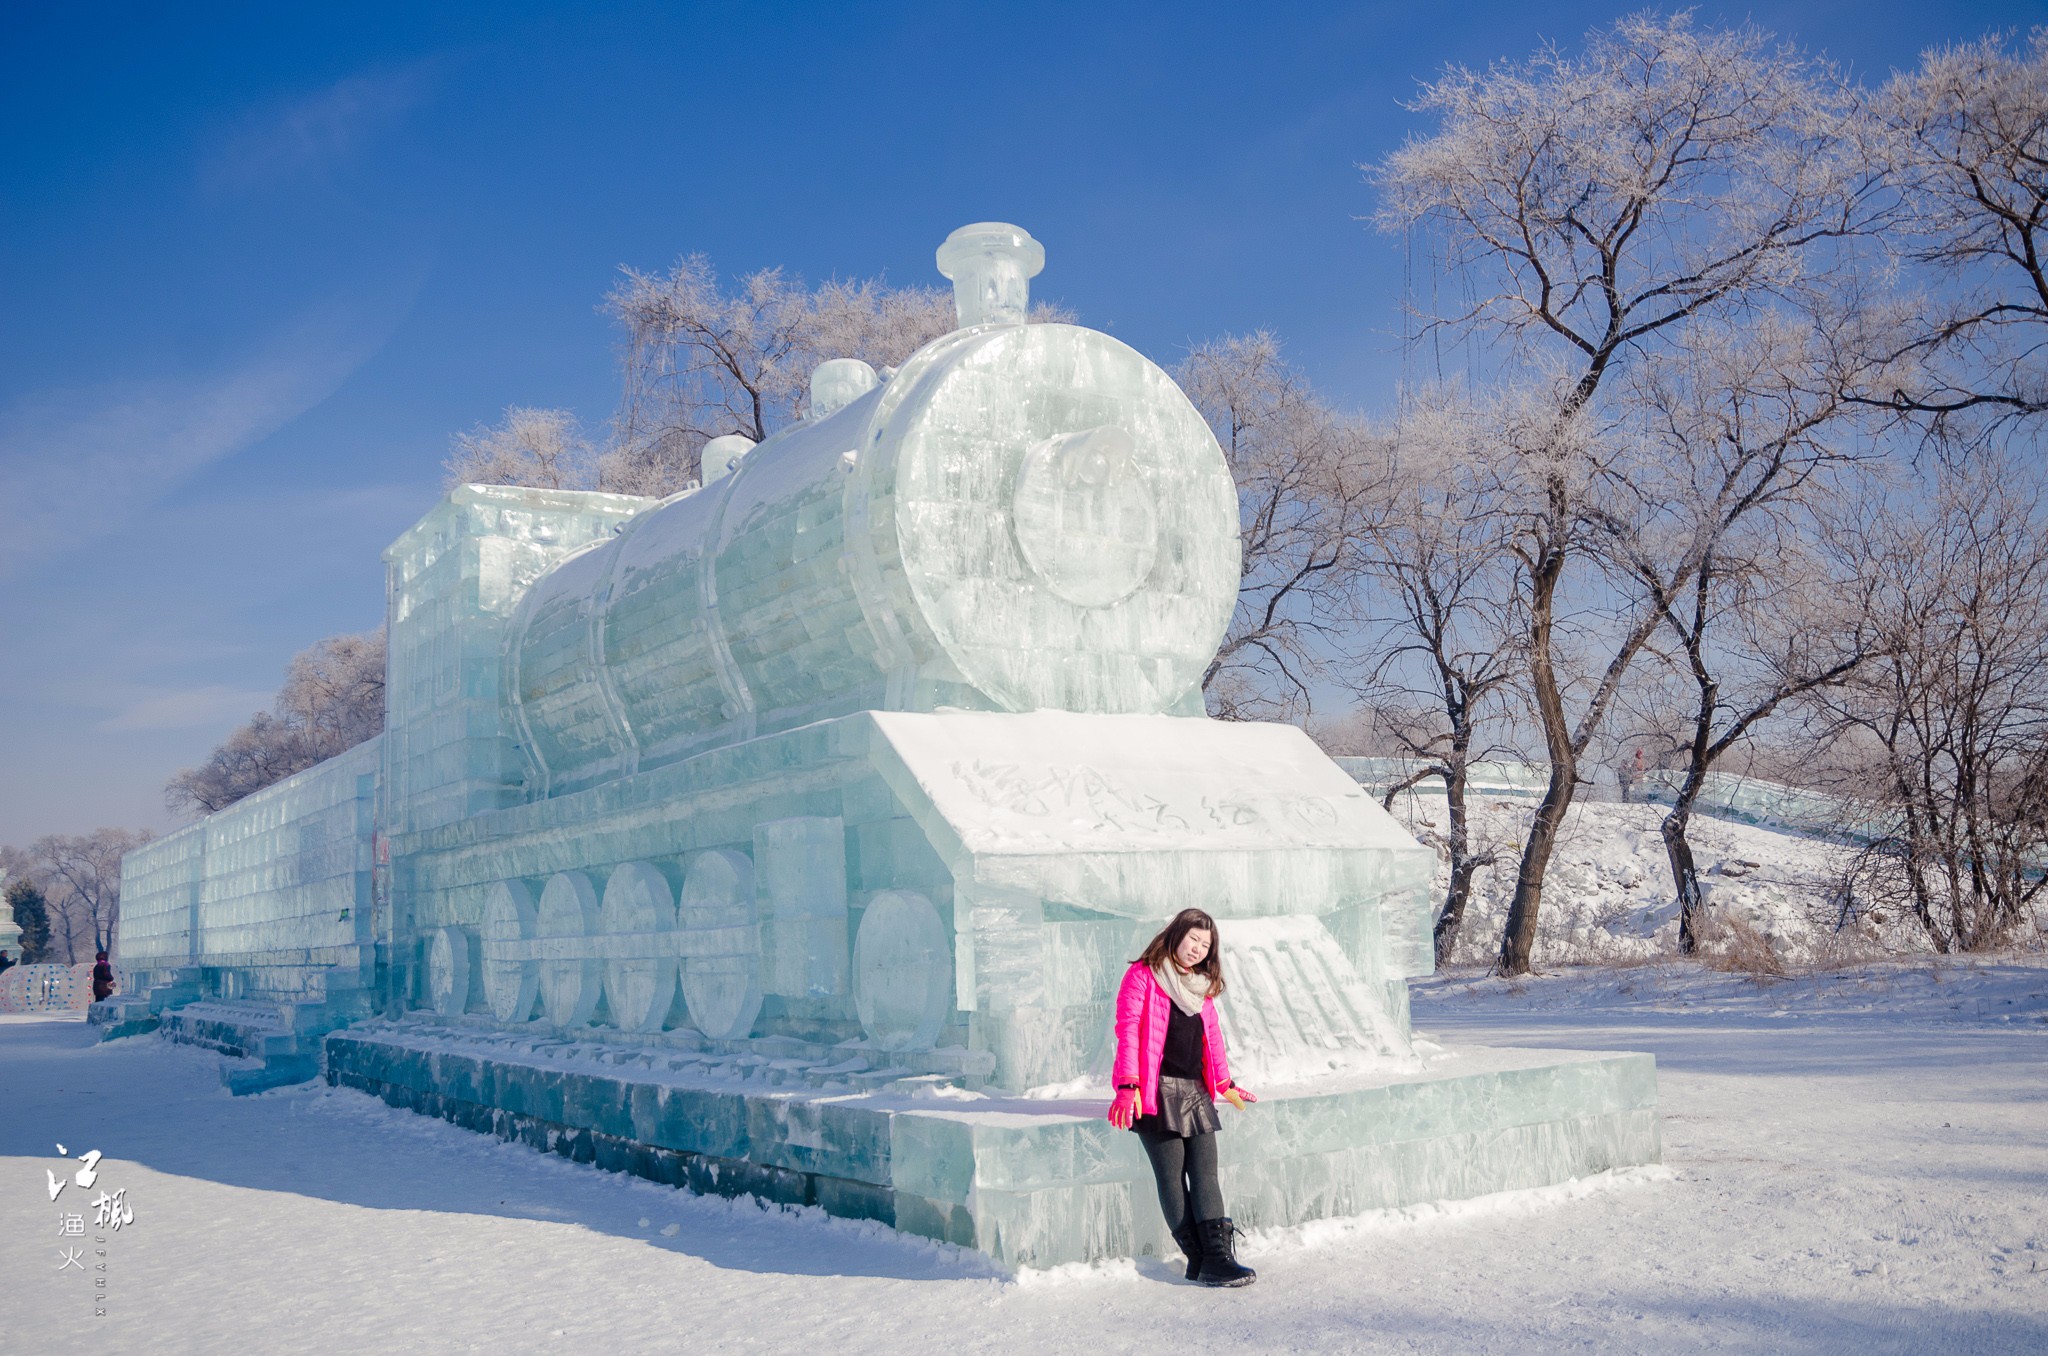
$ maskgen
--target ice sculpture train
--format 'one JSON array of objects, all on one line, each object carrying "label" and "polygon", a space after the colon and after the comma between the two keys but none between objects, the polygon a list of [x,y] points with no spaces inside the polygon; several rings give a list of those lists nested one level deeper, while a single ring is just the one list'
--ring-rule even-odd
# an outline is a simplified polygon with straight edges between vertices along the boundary
[{"label": "ice sculpture train", "polygon": [[1021,228],[989,222],[956,230],[938,250],[962,323],[886,374],[842,358],[814,373],[807,419],[754,447],[726,438],[706,447],[707,484],[668,499],[461,486],[387,551],[391,657],[382,737],[131,855],[124,869],[123,964],[155,984],[147,1000],[95,1016],[270,1057],[254,1084],[312,1074],[471,1126],[693,1187],[811,1203],[1035,1265],[1158,1248],[1142,1158],[1088,1100],[1107,1066],[1108,1007],[1123,966],[1160,920],[1193,903],[1218,916],[1232,991],[1223,1008],[1235,1066],[1270,1097],[1223,1141],[1240,1222],[1270,1224],[1548,1181],[1657,1156],[1654,1079],[1647,1056],[1418,1049],[1409,1032],[1405,980],[1429,969],[1427,892],[1434,861],[1296,728],[1206,719],[1200,685],[1234,608],[1239,575],[1236,492],[1214,435],[1165,371],[1114,338],[1076,325],[1027,323],[1028,284],[1044,252]]}]

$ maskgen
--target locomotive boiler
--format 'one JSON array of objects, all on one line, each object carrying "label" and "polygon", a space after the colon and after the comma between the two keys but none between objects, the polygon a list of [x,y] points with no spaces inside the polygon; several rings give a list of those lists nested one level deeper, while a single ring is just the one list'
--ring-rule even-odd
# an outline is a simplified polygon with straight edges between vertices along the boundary
[{"label": "locomotive boiler", "polygon": [[1043,258],[1037,243],[1016,227],[988,224],[955,231],[940,254],[961,298],[963,327],[920,350],[885,382],[859,361],[827,362],[813,381],[810,418],[745,454],[729,474],[630,519],[613,538],[559,565],[532,585],[513,620],[504,690],[536,793],[550,795],[685,758],[708,748],[860,710],[966,710],[1200,714],[1200,680],[1232,614],[1240,574],[1235,489],[1214,435],[1167,374],[1124,343],[1077,325],[1024,323],[1024,282]]}]

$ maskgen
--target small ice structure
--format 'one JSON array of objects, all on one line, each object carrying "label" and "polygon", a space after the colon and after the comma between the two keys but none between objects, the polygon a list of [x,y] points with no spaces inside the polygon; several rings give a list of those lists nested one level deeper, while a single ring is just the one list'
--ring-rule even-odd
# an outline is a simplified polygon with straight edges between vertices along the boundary
[{"label": "small ice structure", "polygon": [[845,358],[818,368],[805,420],[766,440],[707,443],[703,487],[666,499],[461,486],[388,550],[391,655],[384,736],[129,856],[125,963],[155,970],[148,1008],[179,1033],[304,1072],[316,1042],[328,1078],[455,1121],[691,1187],[805,1202],[1039,1265],[1166,1247],[1136,1143],[1103,1122],[1114,989],[1145,937],[1189,904],[1218,917],[1231,988],[1222,1008],[1235,1070],[1266,1099],[1226,1127],[1225,1180],[1239,1222],[1265,1225],[1544,1183],[1656,1158],[1654,1078],[1648,1057],[1497,1051],[1421,1059],[1409,1037],[1406,978],[1428,971],[1432,857],[1297,728],[1208,720],[1200,683],[1237,603],[1237,494],[1215,436],[1165,371],[1108,334],[1026,318],[1044,250],[1020,227],[985,222],[956,231],[938,251],[962,320],[887,377]]}]

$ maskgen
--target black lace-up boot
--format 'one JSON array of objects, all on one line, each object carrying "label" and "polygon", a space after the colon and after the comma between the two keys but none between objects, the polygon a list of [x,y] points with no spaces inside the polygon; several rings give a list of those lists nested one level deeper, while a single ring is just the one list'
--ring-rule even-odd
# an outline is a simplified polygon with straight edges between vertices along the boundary
[{"label": "black lace-up boot", "polygon": [[1226,1287],[1245,1286],[1255,1281],[1256,1271],[1238,1264],[1234,1257],[1234,1242],[1235,1226],[1229,1218],[1200,1221],[1201,1260],[1195,1279],[1204,1285]]},{"label": "black lace-up boot", "polygon": [[1173,1237],[1187,1258],[1186,1280],[1197,1280],[1203,1255],[1202,1238],[1199,1224],[1190,1216],[1173,1231]]}]

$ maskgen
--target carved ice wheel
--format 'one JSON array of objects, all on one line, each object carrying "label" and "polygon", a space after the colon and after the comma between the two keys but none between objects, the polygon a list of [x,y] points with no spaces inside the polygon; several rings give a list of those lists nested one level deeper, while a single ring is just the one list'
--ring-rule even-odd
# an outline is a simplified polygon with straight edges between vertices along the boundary
[{"label": "carved ice wheel", "polygon": [[537,930],[537,912],[531,889],[521,880],[509,880],[493,884],[487,900],[483,933],[483,983],[486,1000],[498,1021],[523,1023],[532,1017],[538,991],[538,965],[528,952]]},{"label": "carved ice wheel", "polygon": [[737,851],[718,849],[702,853],[691,864],[682,889],[679,910],[682,961],[681,982],[690,1017],[704,1034],[715,1039],[743,1040],[750,1032],[763,1003],[759,977],[759,933],[752,861]]},{"label": "carved ice wheel", "polygon": [[588,1025],[601,993],[603,963],[592,952],[591,940],[597,930],[599,907],[595,886],[584,872],[560,872],[551,877],[544,888],[538,911],[537,928],[541,998],[545,1015],[555,1026],[567,1028]]},{"label": "carved ice wheel", "polygon": [[854,989],[857,1011],[870,1041],[886,1051],[930,1049],[946,1016],[951,987],[953,960],[940,917],[928,898],[912,892],[886,890],[870,900],[860,924],[854,947]]},{"label": "carved ice wheel", "polygon": [[668,883],[657,869],[645,862],[631,862],[618,867],[607,880],[600,912],[601,931],[607,943],[603,985],[611,1017],[621,1031],[659,1031],[673,1003],[678,968],[672,937],[676,924],[676,910]]},{"label": "carved ice wheel", "polygon": [[428,980],[432,1006],[443,1017],[458,1017],[467,1011],[472,991],[472,952],[474,945],[468,928],[452,925],[439,928],[434,932],[428,957]]}]

